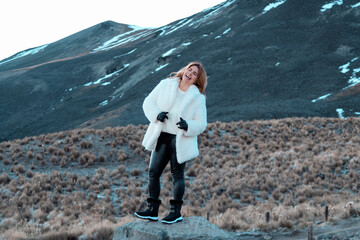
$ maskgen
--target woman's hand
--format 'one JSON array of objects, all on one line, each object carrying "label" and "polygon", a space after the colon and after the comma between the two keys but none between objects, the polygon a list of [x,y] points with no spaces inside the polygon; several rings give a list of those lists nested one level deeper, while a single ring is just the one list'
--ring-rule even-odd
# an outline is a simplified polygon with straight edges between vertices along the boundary
[{"label": "woman's hand", "polygon": [[166,114],[169,112],[162,112],[158,114],[157,119],[158,120],[161,122],[164,122],[165,118],[168,119],[168,116]]},{"label": "woman's hand", "polygon": [[180,117],[180,121],[175,124],[180,126],[177,127],[180,129],[182,129],[186,131],[188,130],[188,125],[186,121]]}]

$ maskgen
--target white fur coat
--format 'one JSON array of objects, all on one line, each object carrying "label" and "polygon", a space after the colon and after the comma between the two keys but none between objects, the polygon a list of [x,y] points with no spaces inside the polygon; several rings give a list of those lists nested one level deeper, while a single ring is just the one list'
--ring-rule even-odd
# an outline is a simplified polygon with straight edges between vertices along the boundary
[{"label": "white fur coat", "polygon": [[[198,156],[199,152],[197,140],[197,135],[201,134],[206,129],[207,123],[207,117],[205,96],[201,94],[195,85],[191,85],[186,92],[180,108],[180,115],[178,116],[179,122],[181,117],[188,123],[188,130],[186,131],[179,128],[176,137],[176,154],[178,163],[182,163],[192,159]],[[157,117],[160,112],[169,112],[169,111],[174,103],[179,83],[179,78],[168,78],[160,82],[145,99],[143,104],[143,108],[145,115],[150,122],[149,126],[143,140],[142,145],[148,150],[155,150],[158,138],[162,131],[164,123],[157,120]]]}]

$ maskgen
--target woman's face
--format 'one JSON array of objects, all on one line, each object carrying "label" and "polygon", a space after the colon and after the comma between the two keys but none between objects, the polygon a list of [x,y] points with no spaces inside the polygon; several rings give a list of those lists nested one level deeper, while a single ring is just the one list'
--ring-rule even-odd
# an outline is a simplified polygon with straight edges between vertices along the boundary
[{"label": "woman's face", "polygon": [[182,77],[182,81],[183,80],[190,84],[194,84],[196,81],[199,70],[197,66],[193,65],[186,69]]}]

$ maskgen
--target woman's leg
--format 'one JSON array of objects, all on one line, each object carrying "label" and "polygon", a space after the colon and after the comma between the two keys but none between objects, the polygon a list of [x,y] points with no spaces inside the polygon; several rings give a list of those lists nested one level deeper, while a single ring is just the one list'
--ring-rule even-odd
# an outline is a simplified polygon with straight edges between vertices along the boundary
[{"label": "woman's leg", "polygon": [[180,164],[177,162],[176,153],[176,148],[175,141],[176,143],[176,138],[174,137],[171,142],[170,147],[170,157],[171,169],[173,181],[173,199],[170,200],[170,211],[168,215],[164,218],[163,217],[162,222],[168,224],[172,224],[183,220],[183,218],[181,214],[181,208],[183,203],[182,199],[184,194],[185,188],[184,173],[185,167],[185,163]]},{"label": "woman's leg", "polygon": [[176,157],[176,137],[173,137],[173,138],[170,145],[170,159],[171,169],[173,184],[173,199],[176,201],[182,201],[185,189],[184,173],[185,169],[185,163],[179,164]]},{"label": "woman's leg", "polygon": [[155,150],[152,152],[150,161],[149,174],[149,183],[148,187],[149,191],[149,197],[155,199],[159,199],[160,191],[160,177],[162,173],[169,161],[169,157],[167,144],[161,141],[160,137]]}]

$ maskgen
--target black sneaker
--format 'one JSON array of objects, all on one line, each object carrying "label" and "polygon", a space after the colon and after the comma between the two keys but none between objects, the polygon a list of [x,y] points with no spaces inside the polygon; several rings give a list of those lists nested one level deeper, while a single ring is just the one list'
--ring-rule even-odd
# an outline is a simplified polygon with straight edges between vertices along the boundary
[{"label": "black sneaker", "polygon": [[158,219],[158,210],[161,203],[161,200],[154,199],[150,198],[148,198],[147,201],[147,209],[143,211],[141,211],[135,212],[135,216],[139,217],[137,218],[145,219],[153,221],[157,221]]},{"label": "black sneaker", "polygon": [[183,220],[183,218],[181,215],[181,207],[183,203],[183,201],[170,200],[170,211],[169,215],[162,219],[162,223],[168,224],[172,224]]}]

